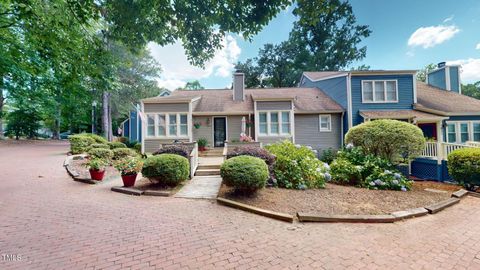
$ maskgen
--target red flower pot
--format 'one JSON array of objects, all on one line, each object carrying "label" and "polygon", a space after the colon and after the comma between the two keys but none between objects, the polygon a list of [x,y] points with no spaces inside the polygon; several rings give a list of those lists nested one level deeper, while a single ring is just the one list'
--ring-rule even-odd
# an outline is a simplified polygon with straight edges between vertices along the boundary
[{"label": "red flower pot", "polygon": [[137,174],[132,174],[128,175],[121,175],[124,185],[124,187],[129,187],[134,186],[136,180]]},{"label": "red flower pot", "polygon": [[201,150],[202,152],[206,150],[206,147],[204,146],[200,146],[198,147],[200,152]]},{"label": "red flower pot", "polygon": [[105,172],[105,170],[100,170],[102,171],[98,170],[91,169],[89,170],[91,177],[91,179],[94,180],[101,181],[103,179]]}]

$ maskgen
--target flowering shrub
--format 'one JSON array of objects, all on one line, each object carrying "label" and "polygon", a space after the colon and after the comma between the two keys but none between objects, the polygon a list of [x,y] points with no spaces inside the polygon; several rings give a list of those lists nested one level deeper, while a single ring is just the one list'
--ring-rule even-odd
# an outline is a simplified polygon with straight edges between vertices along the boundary
[{"label": "flowering shrub", "polygon": [[324,187],[325,181],[330,179],[329,168],[328,164],[322,162],[316,158],[316,155],[311,147],[298,145],[294,145],[291,141],[285,140],[285,141],[266,146],[266,149],[276,156],[276,162],[274,166],[274,172],[278,186],[286,188],[302,189],[311,188],[320,188]]},{"label": "flowering shrub", "polygon": [[380,170],[376,170],[370,175],[365,179],[363,186],[369,189],[382,190],[397,190],[406,191],[411,189],[412,181],[410,181],[398,172],[393,172],[389,170],[384,170],[383,172]]},{"label": "flowering shrub", "polygon": [[365,187],[371,189],[408,190],[411,188],[411,182],[400,173],[395,168],[389,161],[374,155],[364,153],[361,147],[355,147],[349,143],[344,150],[338,152],[337,159],[331,164],[331,170],[333,182],[341,184],[347,184]]},{"label": "flowering shrub", "polygon": [[245,134],[241,134],[240,138],[240,142],[252,142],[254,141],[252,137]]},{"label": "flowering shrub", "polygon": [[108,164],[108,163],[105,159],[97,158],[92,158],[84,164],[87,167],[91,170],[103,171]]},{"label": "flowering shrub", "polygon": [[141,159],[134,157],[127,157],[122,159],[121,159],[114,162],[113,165],[117,170],[121,172],[122,175],[129,175],[136,174],[142,170],[143,162]]},{"label": "flowering shrub", "polygon": [[132,149],[128,148],[117,148],[112,150],[113,154],[113,159],[116,160],[120,160],[127,157],[135,157],[138,155],[136,151]]}]

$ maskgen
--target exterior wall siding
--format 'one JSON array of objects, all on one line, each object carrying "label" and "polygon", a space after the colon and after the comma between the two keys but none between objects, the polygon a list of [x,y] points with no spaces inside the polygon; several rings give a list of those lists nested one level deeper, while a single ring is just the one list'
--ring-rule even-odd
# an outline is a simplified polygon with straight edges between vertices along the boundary
[{"label": "exterior wall siding", "polygon": [[291,101],[257,101],[257,110],[292,110]]},{"label": "exterior wall siding", "polygon": [[454,66],[453,67],[449,67],[450,81],[450,89],[451,91],[459,93],[460,92],[459,85],[459,68]]},{"label": "exterior wall siding", "polygon": [[321,151],[329,148],[338,149],[341,147],[341,114],[331,114],[332,127],[330,132],[319,132],[319,114],[295,114],[295,143],[304,145],[308,145],[317,150],[321,153]]},{"label": "exterior wall siding", "polygon": [[347,76],[342,76],[344,77],[339,77],[320,81],[312,82],[307,77],[299,87],[316,87],[320,89],[331,98],[339,104],[345,109],[347,109]]},{"label": "exterior wall siding", "polygon": [[[366,75],[364,76],[352,76],[351,81],[352,103],[352,122],[353,126],[357,125],[363,122],[363,118],[359,114],[360,110],[399,110],[412,109],[414,101],[413,86],[413,75]],[[398,102],[380,103],[362,103],[362,80],[398,80]]]},{"label": "exterior wall siding", "polygon": [[[193,123],[201,123],[201,127],[197,129],[194,126],[192,130],[193,134],[193,140],[196,141],[200,138],[206,138],[210,146],[213,145],[213,120],[212,116],[193,116]],[[227,141],[238,140],[240,139],[241,128],[242,122],[242,117],[245,117],[246,120],[248,120],[248,115],[234,115],[232,116],[227,116]],[[207,125],[207,119],[209,119],[209,125]],[[253,134],[253,126],[251,129]],[[248,133],[248,127],[247,129],[247,135]]]},{"label": "exterior wall siding", "polygon": [[[172,143],[175,141],[172,139],[149,139],[145,138],[144,143],[145,148],[144,152],[147,153],[152,153],[158,150],[160,146],[160,144],[165,143]],[[178,141],[188,142],[188,139],[182,139]]]},{"label": "exterior wall siding", "polygon": [[428,84],[442,89],[446,89],[446,82],[445,69],[443,68],[428,74]]},{"label": "exterior wall siding", "polygon": [[259,137],[258,140],[260,142],[265,146],[266,145],[271,144],[282,141],[287,139],[290,140],[291,140],[291,137],[289,136],[265,136],[263,137]]},{"label": "exterior wall siding", "polygon": [[188,112],[189,110],[189,104],[187,103],[180,103],[162,104],[158,103],[158,104],[151,103],[148,103],[144,104],[144,109],[145,113],[167,112]]}]

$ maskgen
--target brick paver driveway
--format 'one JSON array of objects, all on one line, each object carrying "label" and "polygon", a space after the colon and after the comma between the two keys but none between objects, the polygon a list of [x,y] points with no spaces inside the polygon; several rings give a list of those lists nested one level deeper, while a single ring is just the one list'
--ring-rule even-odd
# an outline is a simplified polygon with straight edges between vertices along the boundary
[{"label": "brick paver driveway", "polygon": [[[288,224],[220,206],[211,201],[168,198],[127,196],[109,191],[109,187],[115,183],[92,186],[71,181],[61,167],[67,147],[65,143],[41,143],[6,146],[0,142],[0,251],[0,269],[111,269],[128,268],[135,269],[174,268],[203,269],[253,268],[336,269],[480,269],[480,199],[468,197],[458,205],[435,215],[392,224],[373,225],[361,224]],[[5,254],[19,254],[21,261],[10,262],[2,261]]]}]

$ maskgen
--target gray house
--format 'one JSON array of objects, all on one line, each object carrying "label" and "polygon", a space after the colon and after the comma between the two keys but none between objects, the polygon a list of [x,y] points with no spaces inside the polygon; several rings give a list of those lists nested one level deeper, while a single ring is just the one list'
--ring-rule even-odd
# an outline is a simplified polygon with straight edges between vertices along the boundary
[{"label": "gray house", "polygon": [[193,142],[201,138],[207,138],[210,147],[223,147],[225,142],[232,142],[239,141],[242,133],[250,137],[254,140],[266,144],[288,139],[295,143],[307,145],[317,149],[339,148],[342,144],[343,117],[344,109],[335,101],[318,88],[280,88],[258,89],[244,89],[244,73],[235,73],[233,77],[233,89],[185,90],[174,90],[171,95],[162,97],[154,97],[141,100],[141,109],[145,117],[142,133],[142,142],[143,152],[150,153],[158,149],[160,144],[175,141]]}]

